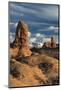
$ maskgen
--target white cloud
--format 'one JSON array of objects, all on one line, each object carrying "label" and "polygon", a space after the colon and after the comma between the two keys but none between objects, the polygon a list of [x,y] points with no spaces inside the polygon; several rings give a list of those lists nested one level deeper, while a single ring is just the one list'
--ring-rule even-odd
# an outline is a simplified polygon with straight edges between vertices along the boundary
[{"label": "white cloud", "polygon": [[30,39],[29,39],[31,43],[42,43],[43,41],[43,37],[44,39],[45,35],[40,33],[35,33],[37,34],[31,34]]},{"label": "white cloud", "polygon": [[34,43],[35,41],[36,43],[36,37],[31,38],[30,36],[30,42]]},{"label": "white cloud", "polygon": [[40,37],[40,35],[42,34],[38,33],[37,32],[36,37]]},{"label": "white cloud", "polygon": [[51,26],[47,29],[54,30],[58,30],[58,27],[52,26]]},{"label": "white cloud", "polygon": [[59,31],[59,27],[51,26],[47,29],[51,31],[54,31],[54,33],[58,33]]},{"label": "white cloud", "polygon": [[48,32],[52,31],[53,32],[57,34],[58,34],[59,31],[59,27],[51,26],[48,27],[43,29],[38,29],[38,31],[42,32],[40,31]]},{"label": "white cloud", "polygon": [[42,47],[43,43],[46,42],[51,41],[51,38],[46,36],[46,35],[39,33],[35,33],[37,34],[31,34],[29,41],[31,46],[40,47]]},{"label": "white cloud", "polygon": [[45,38],[44,36],[43,40],[43,44],[45,42],[50,42],[51,40],[52,39],[47,37]]},{"label": "white cloud", "polygon": [[9,23],[10,27],[16,27],[18,23],[11,22]]},{"label": "white cloud", "polygon": [[35,34],[36,38],[41,37],[45,37],[45,34],[37,33]]},{"label": "white cloud", "polygon": [[10,36],[9,39],[10,37],[10,42],[13,42],[15,38],[15,33],[10,32]]},{"label": "white cloud", "polygon": [[[33,45],[34,46],[38,46],[38,47],[43,45],[44,42],[50,42],[51,40],[51,38],[52,36],[45,35],[40,33],[35,33],[37,34],[31,34],[30,39],[29,37],[29,42],[31,46]],[[56,41],[57,44],[58,42],[58,35],[55,35],[53,36],[55,41]]]},{"label": "white cloud", "polygon": [[31,32],[28,31],[28,37],[32,36],[31,35]]}]

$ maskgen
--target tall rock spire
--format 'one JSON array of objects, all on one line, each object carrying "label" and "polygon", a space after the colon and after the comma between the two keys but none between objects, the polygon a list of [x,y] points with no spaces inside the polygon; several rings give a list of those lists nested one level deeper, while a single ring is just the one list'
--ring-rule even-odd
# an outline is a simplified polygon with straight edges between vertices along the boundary
[{"label": "tall rock spire", "polygon": [[13,43],[14,43],[14,46],[19,47],[19,54],[25,56],[30,56],[31,54],[31,52],[29,48],[28,37],[28,25],[23,21],[19,21],[16,29],[16,34],[15,39]]},{"label": "tall rock spire", "polygon": [[51,37],[51,47],[54,48],[56,47],[56,43],[53,37]]}]

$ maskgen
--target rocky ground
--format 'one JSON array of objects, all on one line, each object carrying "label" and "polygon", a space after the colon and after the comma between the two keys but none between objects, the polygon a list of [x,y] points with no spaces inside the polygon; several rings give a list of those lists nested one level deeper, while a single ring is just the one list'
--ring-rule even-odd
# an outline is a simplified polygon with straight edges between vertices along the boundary
[{"label": "rocky ground", "polygon": [[58,67],[59,69],[58,63],[58,59],[54,58],[44,54],[34,53],[30,56],[26,57],[20,56],[13,57],[17,54],[13,52],[16,50],[17,53],[17,49],[13,50],[15,49],[10,49],[11,56],[10,59],[11,57],[10,62],[10,67],[9,82],[9,87],[16,87],[29,86],[44,85],[58,85],[59,83],[59,78]]}]

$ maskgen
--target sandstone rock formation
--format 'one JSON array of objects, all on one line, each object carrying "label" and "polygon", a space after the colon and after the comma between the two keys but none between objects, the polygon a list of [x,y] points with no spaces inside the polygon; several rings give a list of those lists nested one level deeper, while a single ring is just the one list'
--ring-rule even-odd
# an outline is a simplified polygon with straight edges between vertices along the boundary
[{"label": "sandstone rock formation", "polygon": [[43,48],[47,48],[47,45],[45,41],[42,47]]},{"label": "sandstone rock formation", "polygon": [[41,47],[44,48],[56,48],[56,43],[53,37],[51,37],[51,41],[47,42],[44,42],[43,46]]},{"label": "sandstone rock formation", "polygon": [[31,52],[29,48],[28,37],[28,28],[27,24],[22,21],[19,21],[16,29],[16,34],[15,39],[13,43],[14,48],[15,47],[19,47],[18,55],[26,56],[30,56],[31,54]]},{"label": "sandstone rock formation", "polygon": [[56,43],[53,37],[51,37],[51,47],[54,48],[56,47]]}]

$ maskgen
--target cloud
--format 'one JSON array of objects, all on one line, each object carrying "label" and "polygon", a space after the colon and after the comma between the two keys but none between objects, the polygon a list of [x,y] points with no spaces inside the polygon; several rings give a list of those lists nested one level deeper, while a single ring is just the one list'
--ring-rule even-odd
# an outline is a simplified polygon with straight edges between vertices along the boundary
[{"label": "cloud", "polygon": [[31,43],[42,43],[43,42],[43,38],[46,36],[43,34],[38,33],[34,34],[31,33],[31,35],[29,39]]},{"label": "cloud", "polygon": [[12,43],[14,41],[15,37],[15,33],[10,32],[10,43]]},{"label": "cloud", "polygon": [[32,36],[31,35],[31,32],[28,31],[28,37]]},{"label": "cloud", "polygon": [[53,32],[58,34],[59,30],[58,32],[59,28],[60,27],[50,26],[48,29],[51,31],[55,31]]},{"label": "cloud", "polygon": [[10,27],[17,27],[17,25],[18,23],[11,22],[9,23]]},{"label": "cloud", "polygon": [[44,38],[46,37],[43,38],[43,43],[46,42],[50,42],[51,40],[52,39],[48,37]]},{"label": "cloud", "polygon": [[[58,20],[58,6],[56,5],[57,6],[52,5],[48,5],[36,4],[24,4],[18,3],[20,4],[16,3],[18,4],[14,3],[10,3],[10,14],[12,15],[16,15],[25,17],[23,16],[25,15],[26,16],[30,16],[28,19],[30,19],[31,15],[32,16],[35,17],[35,16],[39,18],[40,19],[50,20],[54,21]],[[36,18],[36,19],[37,19],[38,18]],[[21,14],[22,14],[22,15],[21,15]]]},{"label": "cloud", "polygon": [[[42,43],[47,42],[51,41],[51,39],[52,35],[48,36],[50,35],[45,35],[40,33],[32,34],[31,32],[31,36],[29,38],[29,42],[32,43],[37,43],[37,44],[41,43],[44,44]],[[55,40],[57,44],[58,42],[58,35],[53,35],[53,36]]]},{"label": "cloud", "polygon": [[53,30],[58,30],[58,27],[53,26],[49,26],[51,27],[48,27],[48,29]]},{"label": "cloud", "polygon": [[31,39],[30,37],[30,42],[33,43],[37,42],[36,41],[36,37],[32,37]]},{"label": "cloud", "polygon": [[59,27],[54,26],[50,26],[42,29],[38,29],[38,31],[43,32],[51,32],[51,31],[56,34],[58,34],[59,30]]},{"label": "cloud", "polygon": [[40,37],[40,33],[38,33],[37,32],[36,37]]}]

